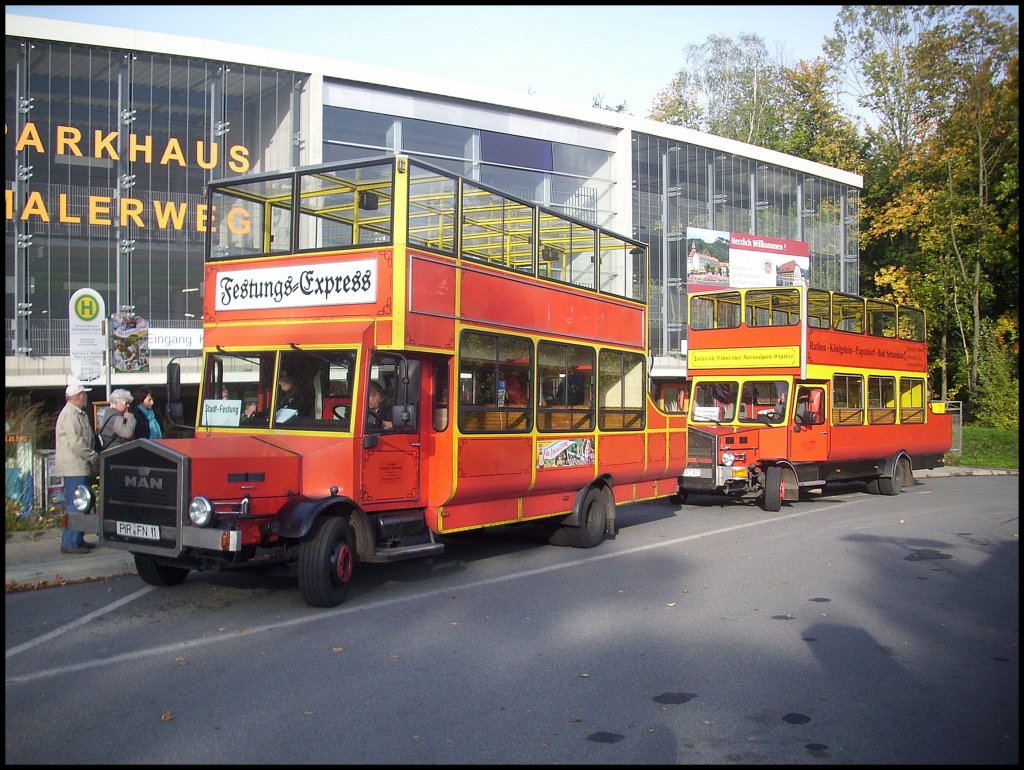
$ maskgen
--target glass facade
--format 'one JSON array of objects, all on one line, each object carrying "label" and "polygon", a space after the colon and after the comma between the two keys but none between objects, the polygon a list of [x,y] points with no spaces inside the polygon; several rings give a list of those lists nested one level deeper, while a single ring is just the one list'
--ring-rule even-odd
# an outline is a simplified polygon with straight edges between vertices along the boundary
[{"label": "glass facade", "polygon": [[296,98],[306,77],[258,67],[171,56],[8,37],[5,41],[7,138],[5,149],[7,219],[5,223],[6,354],[68,355],[68,298],[79,288],[90,287],[104,296],[108,313],[128,310],[148,320],[151,327],[196,328],[201,326],[205,210],[202,204],[203,187],[210,178],[295,164],[298,159],[291,137],[291,124],[302,111]]},{"label": "glass facade", "polygon": [[6,89],[5,339],[7,356],[68,356],[68,299],[77,289],[88,286],[105,296],[108,314],[125,310],[146,318],[152,327],[201,328],[204,226],[203,186],[212,178],[401,152],[496,188],[517,198],[550,207],[588,224],[617,230],[651,245],[651,352],[654,357],[682,355],[686,335],[687,229],[697,227],[804,242],[809,248],[809,282],[815,287],[858,292],[858,188],[799,170],[801,161],[790,167],[621,127],[611,112],[607,124],[491,104],[261,66],[5,35]]},{"label": "glass facade", "polygon": [[420,157],[438,166],[497,188],[509,194],[559,211],[595,225],[606,226],[616,213],[608,207],[608,192],[614,182],[609,178],[612,153],[605,150],[479,128],[376,113],[327,105],[324,109],[324,161],[349,160],[384,153],[401,153]]},{"label": "glass facade", "polygon": [[809,283],[814,287],[859,293],[859,190],[855,187],[788,168],[702,146],[636,132],[632,139],[633,213],[633,237],[650,244],[650,349],[653,356],[679,356],[685,350],[688,228],[700,228],[808,243],[809,251]]}]

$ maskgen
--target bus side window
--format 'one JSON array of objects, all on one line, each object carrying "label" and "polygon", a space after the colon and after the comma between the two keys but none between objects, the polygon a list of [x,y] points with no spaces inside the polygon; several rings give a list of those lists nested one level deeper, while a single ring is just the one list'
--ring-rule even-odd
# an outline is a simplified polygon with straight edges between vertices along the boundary
[{"label": "bus side window", "polygon": [[437,431],[443,431],[447,429],[449,422],[449,410],[450,406],[449,395],[449,363],[447,359],[435,361],[433,372],[433,402],[432,421],[433,429]]}]

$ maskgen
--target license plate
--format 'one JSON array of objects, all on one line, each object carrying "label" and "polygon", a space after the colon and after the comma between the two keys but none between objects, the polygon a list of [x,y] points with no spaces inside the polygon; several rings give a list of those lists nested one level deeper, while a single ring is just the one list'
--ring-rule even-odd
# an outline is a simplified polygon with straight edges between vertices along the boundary
[{"label": "license plate", "polygon": [[683,477],[701,477],[701,468],[685,468],[683,471]]},{"label": "license plate", "polygon": [[116,534],[123,536],[152,540],[159,540],[160,536],[160,529],[158,525],[152,525],[137,523],[116,521]]}]

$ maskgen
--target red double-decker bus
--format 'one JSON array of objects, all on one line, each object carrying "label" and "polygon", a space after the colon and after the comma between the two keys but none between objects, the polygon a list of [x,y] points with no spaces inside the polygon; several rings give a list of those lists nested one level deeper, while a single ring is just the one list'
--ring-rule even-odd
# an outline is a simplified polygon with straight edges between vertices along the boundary
[{"label": "red double-decker bus", "polygon": [[[104,543],[133,552],[140,577],[156,586],[180,583],[190,571],[293,561],[302,597],[312,606],[333,606],[343,601],[356,565],[436,554],[444,547],[440,537],[489,526],[531,522],[547,526],[552,543],[592,548],[615,530],[615,505],[675,494],[685,455],[685,413],[661,408],[647,391],[647,250],[643,244],[409,157],[391,156],[227,179],[209,185],[209,231],[204,296],[204,360],[194,438],[134,441],[102,455],[99,516],[74,515],[78,529],[99,530]],[[662,383],[661,393],[685,390],[681,383]],[[175,399],[178,373],[172,364],[169,391]]]},{"label": "red double-decker bus", "polygon": [[943,403],[928,400],[925,313],[917,308],[838,292],[793,286],[708,291],[691,294],[689,301],[688,371],[692,378],[687,464],[681,480],[680,493],[713,492],[760,500],[765,510],[778,511],[783,500],[797,500],[800,492],[838,480],[865,479],[868,492],[893,495],[913,483],[913,470],[938,466],[952,444],[952,420]]}]

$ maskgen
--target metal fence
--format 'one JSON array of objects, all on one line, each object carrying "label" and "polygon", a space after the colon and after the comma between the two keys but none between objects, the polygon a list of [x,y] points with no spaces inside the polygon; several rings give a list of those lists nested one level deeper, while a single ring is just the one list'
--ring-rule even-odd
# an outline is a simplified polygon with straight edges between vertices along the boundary
[{"label": "metal fence", "polygon": [[[68,356],[70,344],[68,319],[53,319],[42,321],[32,321],[29,326],[29,344],[32,356]],[[161,320],[152,320],[148,323],[151,328],[174,329],[202,329],[202,320],[182,319],[165,319]],[[14,323],[12,319],[5,319],[6,356],[14,356]]]},{"label": "metal fence", "polygon": [[962,438],[963,440],[962,405],[962,401],[946,401],[946,411],[952,415],[953,421],[953,441],[950,453],[961,455],[963,449]]}]

